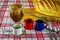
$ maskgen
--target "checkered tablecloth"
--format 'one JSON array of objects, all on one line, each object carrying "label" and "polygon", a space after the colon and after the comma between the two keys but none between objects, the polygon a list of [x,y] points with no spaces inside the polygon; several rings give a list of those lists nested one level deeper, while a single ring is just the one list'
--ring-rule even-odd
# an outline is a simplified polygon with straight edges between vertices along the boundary
[{"label": "checkered tablecloth", "polygon": [[[45,30],[45,29],[42,31],[29,30],[26,30],[26,33],[28,34],[20,36],[16,37],[17,36],[9,35],[10,34],[6,35],[6,33],[4,31],[5,28],[11,29],[12,24],[14,23],[11,19],[9,15],[9,5],[16,3],[19,4],[23,4],[25,8],[33,8],[34,6],[32,2],[30,1],[32,0],[0,0],[0,40],[50,40],[50,38],[49,31]],[[54,22],[50,22],[50,24],[54,27],[58,27],[59,29],[60,25],[59,27],[60,24]],[[59,40],[58,34],[57,36],[58,40]]]}]

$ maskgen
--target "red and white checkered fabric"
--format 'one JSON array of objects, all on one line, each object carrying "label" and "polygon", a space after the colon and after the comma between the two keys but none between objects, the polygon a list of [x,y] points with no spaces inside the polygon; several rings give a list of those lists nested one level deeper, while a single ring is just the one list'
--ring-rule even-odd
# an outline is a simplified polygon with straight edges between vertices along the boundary
[{"label": "red and white checkered fabric", "polygon": [[[14,3],[21,4],[23,4],[25,8],[33,8],[34,5],[33,4],[31,1],[32,0],[0,0],[0,40],[50,40],[50,36],[48,31],[44,29],[43,31],[39,31],[31,30],[26,30],[26,33],[28,34],[17,37],[10,35],[9,34],[4,32],[5,27],[6,28],[9,29],[11,29],[11,27],[14,22],[10,19],[9,12],[9,6],[7,5],[10,5]],[[60,26],[59,24],[52,22],[54,23],[49,22],[51,23],[49,24],[53,24],[51,25],[59,28]],[[58,35],[57,38],[59,39]],[[6,35],[7,34],[9,35]]]}]

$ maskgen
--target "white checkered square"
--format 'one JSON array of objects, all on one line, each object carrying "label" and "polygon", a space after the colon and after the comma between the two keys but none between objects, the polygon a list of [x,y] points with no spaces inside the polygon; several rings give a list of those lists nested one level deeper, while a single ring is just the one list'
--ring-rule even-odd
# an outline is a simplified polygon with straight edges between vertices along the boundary
[{"label": "white checkered square", "polygon": [[44,34],[49,33],[49,31],[45,29],[41,32]]},{"label": "white checkered square", "polygon": [[26,40],[26,38],[21,38],[21,40]]},{"label": "white checkered square", "polygon": [[31,30],[31,34],[36,34],[35,30]]},{"label": "white checkered square", "polygon": [[5,27],[4,30],[4,34],[10,34],[12,32],[8,32],[6,31],[13,30],[13,28],[11,27]]},{"label": "white checkered square", "polygon": [[9,13],[10,12],[6,11],[4,16],[7,17],[8,16],[9,18]]},{"label": "white checkered square", "polygon": [[0,40],[2,40],[2,38],[0,38]]},{"label": "white checkered square", "polygon": [[28,1],[29,0],[20,0],[20,3],[26,8],[30,8]]},{"label": "white checkered square", "polygon": [[44,38],[44,40],[51,40],[49,37],[48,38]]},{"label": "white checkered square", "polygon": [[12,19],[8,18],[7,17],[7,21],[6,24],[10,24],[12,22],[10,20]]},{"label": "white checkered square", "polygon": [[57,37],[57,40],[60,40],[60,37]]},{"label": "white checkered square", "polygon": [[8,5],[15,4],[16,4],[16,0],[9,0]]},{"label": "white checkered square", "polygon": [[25,38],[28,40],[32,40],[32,38]]},{"label": "white checkered square", "polygon": [[3,38],[3,40],[8,40],[8,38]]},{"label": "white checkered square", "polygon": [[9,38],[9,40],[13,40],[13,38]]},{"label": "white checkered square", "polygon": [[4,23],[5,25],[7,21],[7,18],[4,18],[2,22],[2,27]]},{"label": "white checkered square", "polygon": [[31,30],[26,30],[26,34],[31,34],[30,31]]},{"label": "white checkered square", "polygon": [[0,29],[0,34],[3,34],[3,31],[1,26]]},{"label": "white checkered square", "polygon": [[37,38],[32,38],[32,40],[37,40]]}]

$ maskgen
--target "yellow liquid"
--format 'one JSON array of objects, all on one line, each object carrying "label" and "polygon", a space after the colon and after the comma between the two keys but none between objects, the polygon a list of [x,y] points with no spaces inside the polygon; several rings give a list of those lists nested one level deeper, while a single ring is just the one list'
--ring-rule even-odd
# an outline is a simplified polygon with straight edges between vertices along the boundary
[{"label": "yellow liquid", "polygon": [[14,22],[16,22],[20,21],[23,17],[23,12],[21,10],[21,13],[16,12],[12,12],[11,10],[10,15],[11,17]]},{"label": "yellow liquid", "polygon": [[18,4],[13,4],[11,5],[10,16],[14,22],[17,22],[21,20],[23,16],[22,7],[22,5]]}]

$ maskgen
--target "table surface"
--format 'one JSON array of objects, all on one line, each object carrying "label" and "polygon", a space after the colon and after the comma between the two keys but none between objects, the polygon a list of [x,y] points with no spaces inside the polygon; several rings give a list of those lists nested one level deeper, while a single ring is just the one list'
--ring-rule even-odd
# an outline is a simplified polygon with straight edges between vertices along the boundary
[{"label": "table surface", "polygon": [[[42,31],[29,30],[26,30],[26,32],[27,34],[17,37],[14,36],[9,34],[9,33],[4,32],[5,27],[7,29],[11,29],[12,24],[14,23],[11,19],[9,15],[9,5],[16,3],[19,4],[23,4],[25,8],[34,8],[34,4],[30,1],[32,0],[0,0],[0,40],[50,40],[50,38],[49,31],[45,29]],[[56,27],[60,28],[60,24],[59,24],[55,22],[49,22],[49,23],[52,27]],[[58,39],[59,40],[59,36],[56,34],[56,35]]]}]

